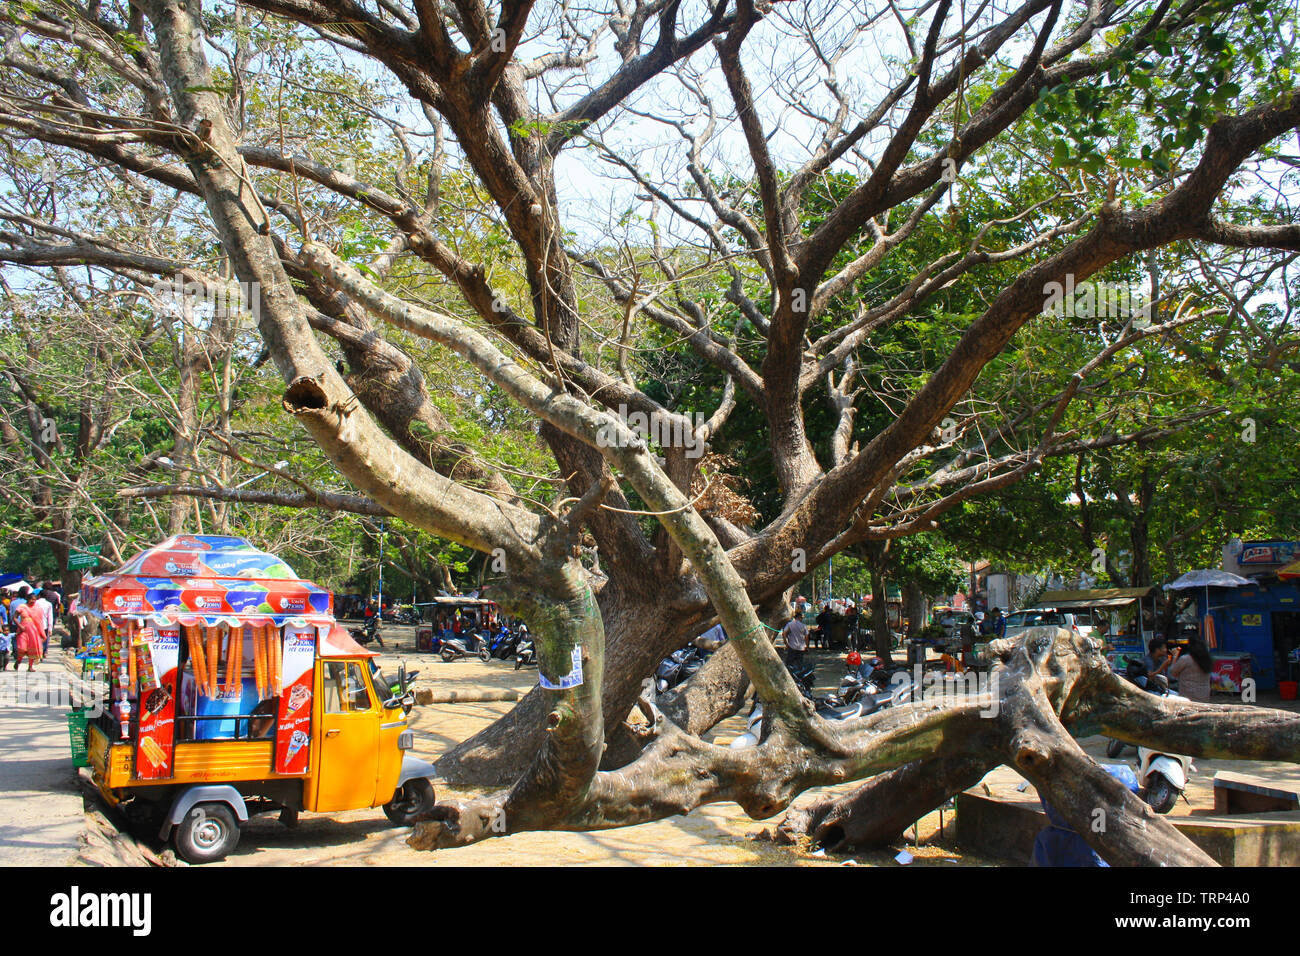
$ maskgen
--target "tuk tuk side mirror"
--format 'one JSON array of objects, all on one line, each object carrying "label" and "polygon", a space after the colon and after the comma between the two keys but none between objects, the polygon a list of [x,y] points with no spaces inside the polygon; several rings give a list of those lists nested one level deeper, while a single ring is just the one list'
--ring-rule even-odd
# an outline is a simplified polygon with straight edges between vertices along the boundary
[{"label": "tuk tuk side mirror", "polygon": [[413,695],[405,692],[394,696],[384,701],[382,705],[385,709],[393,709],[402,708],[404,712],[408,714],[413,709],[414,703]]}]

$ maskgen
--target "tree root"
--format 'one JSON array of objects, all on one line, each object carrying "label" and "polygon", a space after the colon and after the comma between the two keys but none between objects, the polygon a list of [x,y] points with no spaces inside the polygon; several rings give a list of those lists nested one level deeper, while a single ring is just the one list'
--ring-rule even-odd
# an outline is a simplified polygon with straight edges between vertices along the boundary
[{"label": "tree root", "polygon": [[853,792],[792,809],[774,829],[773,840],[788,846],[808,839],[814,846],[836,852],[852,849],[873,849],[885,847],[897,842],[907,827],[940,806],[953,795],[975,785],[998,761],[985,756],[962,754],[939,759],[918,761],[873,778]]}]

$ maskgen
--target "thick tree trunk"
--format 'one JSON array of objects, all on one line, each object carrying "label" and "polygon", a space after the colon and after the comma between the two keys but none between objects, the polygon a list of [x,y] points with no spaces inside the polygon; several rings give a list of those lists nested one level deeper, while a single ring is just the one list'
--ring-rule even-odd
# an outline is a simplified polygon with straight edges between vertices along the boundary
[{"label": "thick tree trunk", "polygon": [[873,569],[871,573],[872,591],[872,612],[873,638],[877,655],[887,661],[892,660],[893,650],[893,635],[888,621],[887,592],[883,574]]},{"label": "thick tree trunk", "polygon": [[[607,586],[599,598],[606,639],[606,673],[603,690],[603,715],[606,726],[613,730],[629,715],[641,691],[642,682],[666,655],[683,646],[700,630],[700,616],[673,617],[662,604],[641,598],[630,602]],[[543,737],[544,703],[540,689],[534,688],[508,713],[439,758],[437,766],[440,779],[461,786],[499,787],[508,785],[520,776]],[[640,748],[612,747],[608,759],[614,761],[632,759]]]},{"label": "thick tree trunk", "polygon": [[918,586],[912,582],[903,586],[904,613],[907,619],[907,626],[906,635],[910,638],[923,627],[924,607],[924,596]]}]

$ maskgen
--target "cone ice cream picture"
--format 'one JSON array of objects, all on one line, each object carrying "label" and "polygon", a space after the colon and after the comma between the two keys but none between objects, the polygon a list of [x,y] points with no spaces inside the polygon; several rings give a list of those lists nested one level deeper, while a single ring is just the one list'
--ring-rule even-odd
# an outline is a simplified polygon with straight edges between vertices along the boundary
[{"label": "cone ice cream picture", "polygon": [[[280,693],[276,737],[276,752],[275,771],[282,774],[302,774],[309,771],[311,708],[301,705],[311,700],[316,648],[316,633],[314,628],[288,625],[284,628],[283,649],[283,689]],[[272,645],[281,644],[280,640],[274,639]]]},{"label": "cone ice cream picture", "polygon": [[139,745],[136,752],[135,775],[137,779],[166,779],[173,776],[173,757],[175,742],[175,708],[181,635],[178,627],[143,628],[141,636],[148,639],[141,644],[141,680],[153,685],[147,692],[142,688],[139,700]]}]

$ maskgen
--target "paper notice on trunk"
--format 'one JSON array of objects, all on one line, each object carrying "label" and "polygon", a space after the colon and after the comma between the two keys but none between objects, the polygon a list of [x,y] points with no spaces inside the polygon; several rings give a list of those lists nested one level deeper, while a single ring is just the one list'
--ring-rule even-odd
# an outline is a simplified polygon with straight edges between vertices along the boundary
[{"label": "paper notice on trunk", "polygon": [[581,685],[584,679],[582,665],[581,646],[575,646],[572,651],[571,659],[572,663],[572,668],[570,672],[556,682],[549,680],[539,666],[539,684],[545,689],[561,690],[568,689]]}]

